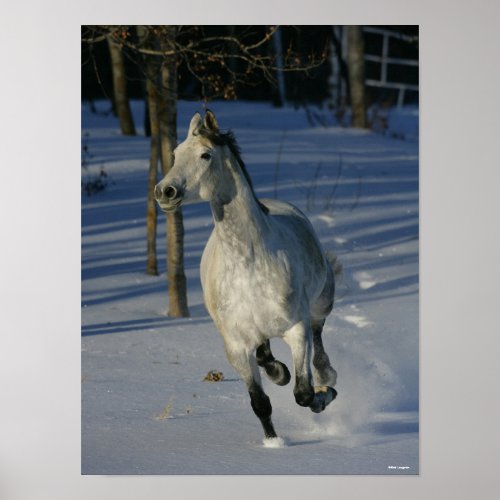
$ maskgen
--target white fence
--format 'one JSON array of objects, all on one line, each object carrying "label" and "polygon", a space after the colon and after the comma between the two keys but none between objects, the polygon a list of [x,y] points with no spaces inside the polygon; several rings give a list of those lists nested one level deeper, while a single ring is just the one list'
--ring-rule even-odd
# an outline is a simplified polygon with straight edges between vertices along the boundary
[{"label": "white fence", "polygon": [[380,79],[365,79],[366,85],[370,86],[393,89],[398,89],[397,107],[401,107],[404,103],[405,95],[406,90],[419,91],[419,86],[416,84],[411,84],[394,81],[389,81],[387,76],[388,65],[393,64],[419,67],[419,63],[418,59],[410,59],[389,57],[389,39],[392,37],[410,43],[414,42],[414,38],[395,32],[378,28],[365,26],[363,32],[378,35],[382,37],[382,50],[381,55],[365,55],[365,60],[381,64]]}]

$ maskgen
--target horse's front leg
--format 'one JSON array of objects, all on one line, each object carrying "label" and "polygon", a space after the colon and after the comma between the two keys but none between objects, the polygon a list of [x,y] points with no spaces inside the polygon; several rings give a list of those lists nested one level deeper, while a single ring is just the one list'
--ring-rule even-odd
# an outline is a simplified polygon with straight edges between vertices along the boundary
[{"label": "horse's front leg", "polygon": [[246,383],[251,402],[251,406],[254,412],[261,422],[264,432],[266,438],[276,438],[277,436],[271,420],[272,408],[269,397],[265,393],[262,388],[260,374],[256,360],[250,350],[240,346],[236,347],[226,344],[226,352],[228,360]]},{"label": "horse's front leg", "polygon": [[314,390],[312,384],[312,377],[310,365],[311,359],[311,353],[312,335],[310,327],[301,321],[285,332],[284,337],[285,342],[290,346],[295,372],[295,381],[294,394],[296,402],[301,406],[308,407],[313,403],[314,397]]},{"label": "horse's front leg", "polygon": [[326,386],[321,386],[314,388],[312,384],[311,361],[312,332],[309,322],[299,322],[285,333],[284,338],[291,348],[296,378],[295,383],[294,394],[297,404],[305,407],[309,407],[314,412],[318,413],[324,410],[329,403],[335,398],[337,393],[332,387]]},{"label": "horse's front leg", "polygon": [[282,386],[288,384],[291,378],[290,373],[286,365],[280,361],[275,359],[270,348],[269,338],[256,349],[256,357],[257,363],[260,367],[264,368],[266,373],[270,380],[277,384]]}]

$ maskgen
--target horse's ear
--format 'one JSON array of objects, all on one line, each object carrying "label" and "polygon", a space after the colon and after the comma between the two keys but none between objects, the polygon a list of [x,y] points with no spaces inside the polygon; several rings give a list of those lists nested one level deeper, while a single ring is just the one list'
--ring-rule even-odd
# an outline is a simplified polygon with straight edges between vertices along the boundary
[{"label": "horse's ear", "polygon": [[218,132],[219,130],[219,126],[216,118],[213,112],[207,109],[204,120],[204,125],[207,129],[212,131],[214,132]]},{"label": "horse's ear", "polygon": [[195,113],[195,114],[191,120],[189,128],[188,135],[191,135],[201,126],[202,120],[200,113]]}]

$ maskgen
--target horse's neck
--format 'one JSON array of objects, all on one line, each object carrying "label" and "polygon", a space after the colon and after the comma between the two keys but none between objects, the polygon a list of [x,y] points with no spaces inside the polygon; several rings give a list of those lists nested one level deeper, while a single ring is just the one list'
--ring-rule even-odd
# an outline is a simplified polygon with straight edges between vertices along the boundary
[{"label": "horse's neck", "polygon": [[258,203],[251,188],[239,168],[233,167],[233,180],[235,184],[235,193],[229,201],[224,202],[219,200],[212,202],[212,210],[215,222],[215,230],[219,240],[223,246],[225,255],[234,257],[243,261],[255,259],[255,251],[262,247],[268,224],[264,213]]}]

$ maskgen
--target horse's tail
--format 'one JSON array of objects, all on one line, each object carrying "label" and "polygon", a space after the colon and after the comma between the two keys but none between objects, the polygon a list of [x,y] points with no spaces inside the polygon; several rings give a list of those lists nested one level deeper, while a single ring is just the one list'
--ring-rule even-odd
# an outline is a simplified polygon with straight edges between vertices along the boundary
[{"label": "horse's tail", "polygon": [[329,263],[336,278],[341,279],[341,278],[343,274],[343,268],[342,264],[334,253],[334,252],[329,250],[325,252],[325,255]]}]

